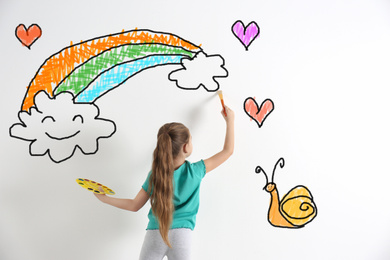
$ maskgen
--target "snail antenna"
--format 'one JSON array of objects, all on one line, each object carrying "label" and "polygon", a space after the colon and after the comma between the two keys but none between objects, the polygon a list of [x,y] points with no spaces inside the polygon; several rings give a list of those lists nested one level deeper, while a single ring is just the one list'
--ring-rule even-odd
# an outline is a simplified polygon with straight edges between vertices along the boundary
[{"label": "snail antenna", "polygon": [[270,181],[274,182],[274,177],[276,169],[279,164],[280,168],[283,168],[285,164],[284,158],[280,158],[275,165],[274,168],[272,175],[272,180]]},{"label": "snail antenna", "polygon": [[256,173],[258,174],[262,172],[263,172],[266,178],[266,182],[268,185],[268,177],[266,173],[262,168],[263,167],[257,166],[255,170]]}]

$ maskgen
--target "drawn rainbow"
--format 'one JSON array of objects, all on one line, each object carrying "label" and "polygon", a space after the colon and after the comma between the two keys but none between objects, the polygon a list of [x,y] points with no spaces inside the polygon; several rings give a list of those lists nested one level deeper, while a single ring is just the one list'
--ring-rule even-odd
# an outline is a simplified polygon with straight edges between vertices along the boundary
[{"label": "drawn rainbow", "polygon": [[113,89],[121,85],[129,78],[146,69],[169,64],[180,64],[183,58],[192,58],[198,53],[202,51],[200,47],[173,34],[146,30],[136,29],[115,34],[95,38],[69,46],[50,56],[41,66],[29,85],[22,104],[22,111],[28,111],[34,104],[34,96],[40,91],[45,91],[52,97],[62,92],[71,92],[75,96],[74,101],[78,103],[91,103]]}]

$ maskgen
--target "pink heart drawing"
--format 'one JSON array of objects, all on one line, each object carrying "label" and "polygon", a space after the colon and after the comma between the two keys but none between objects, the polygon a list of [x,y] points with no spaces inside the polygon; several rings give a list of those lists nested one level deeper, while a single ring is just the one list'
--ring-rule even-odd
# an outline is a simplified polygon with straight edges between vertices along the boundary
[{"label": "pink heart drawing", "polygon": [[250,45],[256,38],[256,37],[260,36],[260,29],[256,22],[252,21],[246,26],[244,26],[243,22],[239,20],[233,24],[232,29],[233,34],[237,37],[244,46],[247,51]]},{"label": "pink heart drawing", "polygon": [[274,109],[274,104],[272,100],[268,99],[264,100],[260,106],[259,106],[254,98],[249,97],[245,100],[244,105],[244,109],[246,113],[252,119],[256,122],[259,128],[261,127],[264,121]]}]

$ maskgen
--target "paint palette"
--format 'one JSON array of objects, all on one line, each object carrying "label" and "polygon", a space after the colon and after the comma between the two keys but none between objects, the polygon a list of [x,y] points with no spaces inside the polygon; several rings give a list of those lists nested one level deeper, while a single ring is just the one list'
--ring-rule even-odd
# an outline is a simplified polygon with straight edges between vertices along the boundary
[{"label": "paint palette", "polygon": [[104,194],[113,195],[115,194],[115,192],[109,188],[101,184],[94,181],[89,180],[87,179],[80,178],[76,179],[76,181],[80,186],[97,194],[103,194],[103,192],[99,191],[99,187],[100,187],[104,190]]}]

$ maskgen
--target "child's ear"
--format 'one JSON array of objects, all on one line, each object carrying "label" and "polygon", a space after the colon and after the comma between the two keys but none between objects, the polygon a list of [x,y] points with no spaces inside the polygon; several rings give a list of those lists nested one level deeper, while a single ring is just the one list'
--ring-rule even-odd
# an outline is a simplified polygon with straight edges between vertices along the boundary
[{"label": "child's ear", "polygon": [[183,145],[183,152],[186,153],[188,152],[188,144],[187,143]]}]

